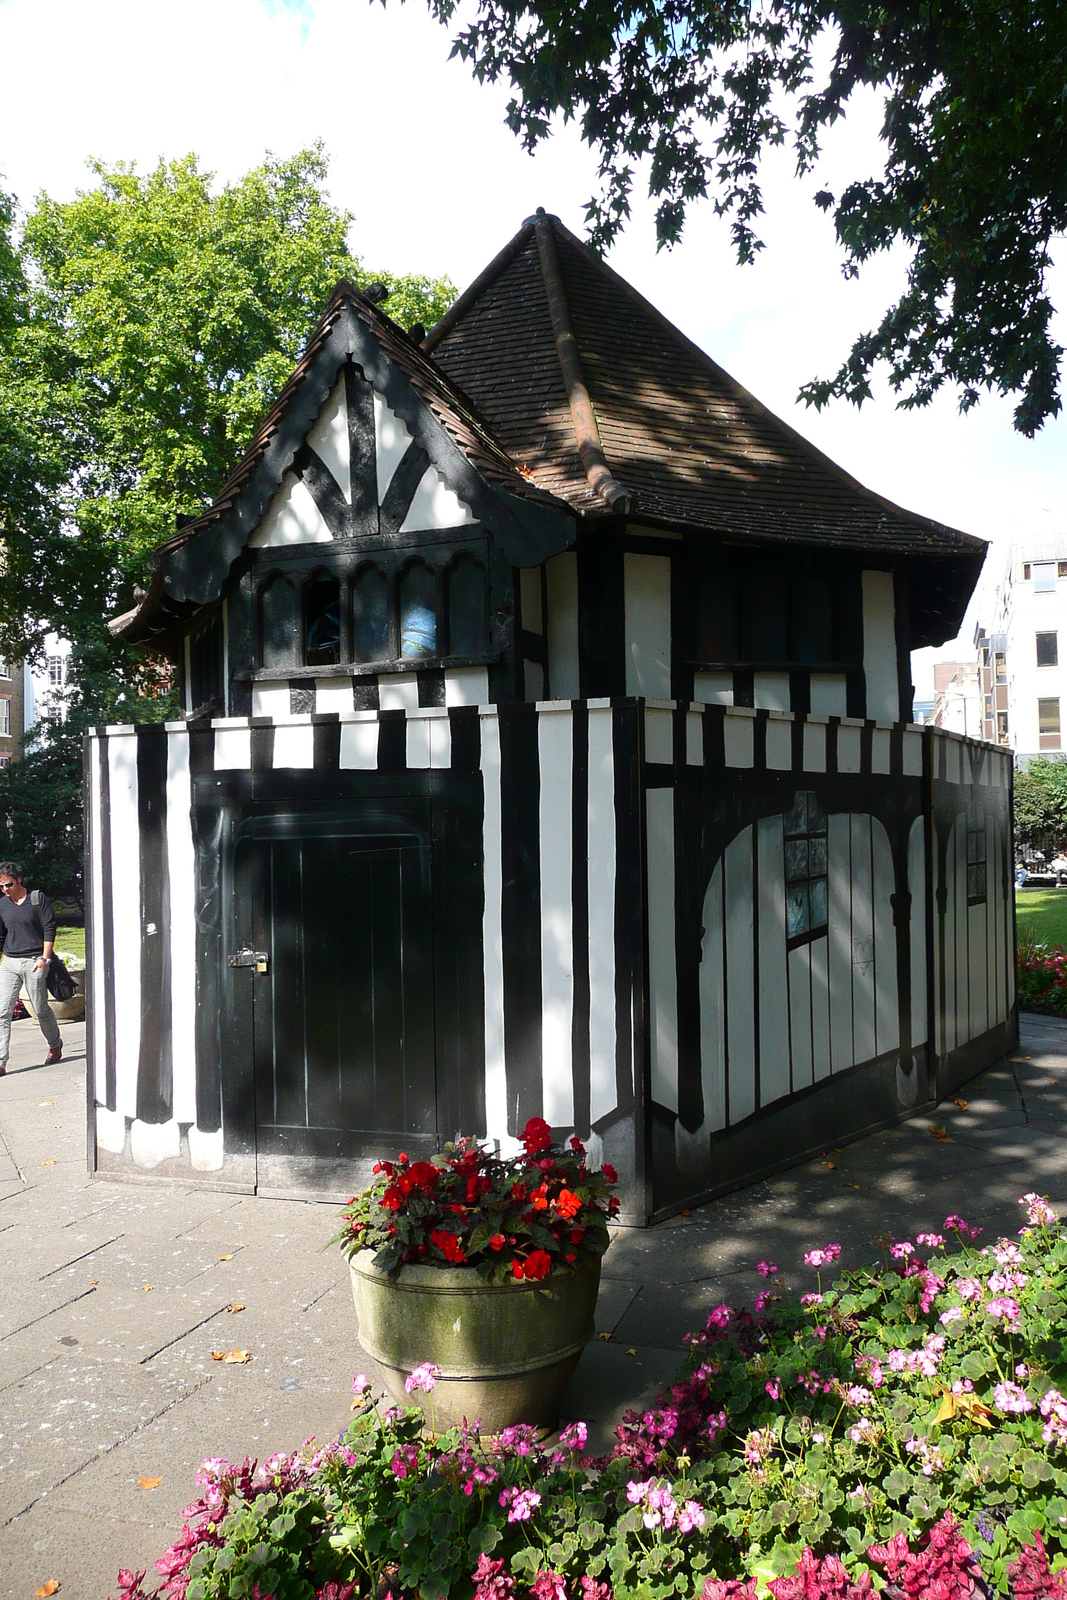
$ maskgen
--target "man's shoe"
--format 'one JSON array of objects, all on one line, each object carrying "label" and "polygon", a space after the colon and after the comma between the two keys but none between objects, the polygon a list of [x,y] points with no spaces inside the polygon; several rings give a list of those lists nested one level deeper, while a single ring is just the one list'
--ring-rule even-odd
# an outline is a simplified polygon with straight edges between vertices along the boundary
[{"label": "man's shoe", "polygon": [[58,1063],[62,1057],[63,1048],[62,1043],[59,1046],[49,1049],[44,1064],[49,1065]]}]

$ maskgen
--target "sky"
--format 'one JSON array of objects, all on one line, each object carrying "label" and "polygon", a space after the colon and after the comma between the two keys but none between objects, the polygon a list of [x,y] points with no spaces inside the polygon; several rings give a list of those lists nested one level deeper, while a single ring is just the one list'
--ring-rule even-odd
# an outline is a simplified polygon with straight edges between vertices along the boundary
[{"label": "sky", "polygon": [[[271,150],[283,156],[321,139],[330,158],[330,198],[354,215],[350,244],[368,268],[445,274],[463,288],[540,204],[581,235],[585,202],[596,188],[595,158],[569,126],[530,156],[504,125],[506,89],[478,85],[463,62],[449,60],[449,38],[419,0],[384,5],[366,0],[184,0],[180,7],[145,4],[143,0],[0,0],[0,183],[28,207],[41,189],[62,200],[91,185],[87,159],[135,161],[141,170],[192,151],[222,181],[236,180]],[[1011,402],[992,397],[962,418],[949,392],[921,412],[898,412],[884,386],[859,410],[838,401],[819,414],[796,402],[801,383],[834,371],[856,335],[873,325],[903,280],[904,258],[896,253],[866,266],[858,282],[844,281],[830,223],[811,202],[816,191],[874,171],[878,163],[878,107],[873,98],[859,101],[834,136],[818,173],[798,180],[787,152],[765,164],[765,248],[752,268],[735,265],[726,225],[705,202],[693,210],[680,246],[657,254],[650,206],[638,198],[627,232],[609,257],[611,264],[761,400],[867,486],[910,508],[1002,546],[1014,534],[1067,532],[1067,417],[1054,420],[1031,442],[1011,429]],[[915,654],[917,696],[932,695],[932,659],[973,658],[973,631],[988,578],[985,574],[958,643]],[[1067,307],[1067,255],[1062,249],[1052,280],[1052,301]],[[1060,315],[1057,336],[1067,345],[1067,315]],[[994,549],[986,574],[1000,566]]]}]

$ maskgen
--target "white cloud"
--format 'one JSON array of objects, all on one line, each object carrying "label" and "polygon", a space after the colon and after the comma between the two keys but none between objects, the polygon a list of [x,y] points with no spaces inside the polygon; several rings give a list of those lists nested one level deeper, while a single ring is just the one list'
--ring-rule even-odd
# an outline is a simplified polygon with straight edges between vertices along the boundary
[{"label": "white cloud", "polygon": [[[85,158],[135,159],[142,169],[192,150],[223,179],[237,178],[270,148],[285,154],[321,136],[331,157],[331,197],[354,214],[352,244],[369,267],[448,273],[460,286],[472,278],[536,206],[542,203],[580,233],[584,203],[595,186],[595,161],[570,127],[530,157],[502,124],[507,91],[477,86],[418,0],[385,9],[366,0],[186,0],[181,9],[147,6],[140,0],[10,0],[0,8],[0,54],[8,66],[0,109],[0,172],[25,205],[41,187],[60,199],[89,184]],[[991,540],[1040,521],[1067,530],[1067,418],[1049,424],[1033,444],[1012,432],[1010,402],[993,398],[962,419],[949,393],[921,413],[899,413],[884,391],[859,411],[837,404],[819,415],[795,404],[801,382],[833,371],[855,333],[872,325],[903,275],[900,257],[873,263],[855,284],[842,280],[830,223],[811,203],[815,189],[869,171],[877,156],[878,105],[869,98],[837,129],[818,179],[796,180],[788,153],[773,156],[766,168],[765,249],[752,269],[734,265],[726,226],[704,205],[696,208],[679,249],[656,254],[648,203],[637,202],[631,227],[611,257],[614,266],[763,401],[868,486],[909,507]],[[1067,301],[1067,259],[1061,259],[1052,298]]]}]

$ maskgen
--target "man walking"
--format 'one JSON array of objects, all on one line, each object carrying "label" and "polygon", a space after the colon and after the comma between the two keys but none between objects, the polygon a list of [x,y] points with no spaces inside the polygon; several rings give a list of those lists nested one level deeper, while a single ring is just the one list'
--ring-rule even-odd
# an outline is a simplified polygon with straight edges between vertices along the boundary
[{"label": "man walking", "polygon": [[42,892],[29,893],[22,883],[22,868],[14,862],[0,862],[0,950],[4,954],[0,966],[0,1075],[5,1074],[9,1053],[12,1014],[23,983],[49,1048],[44,1064],[54,1064],[62,1059],[62,1040],[55,1017],[48,1002],[47,976],[52,957],[56,928],[56,919],[49,901]]}]

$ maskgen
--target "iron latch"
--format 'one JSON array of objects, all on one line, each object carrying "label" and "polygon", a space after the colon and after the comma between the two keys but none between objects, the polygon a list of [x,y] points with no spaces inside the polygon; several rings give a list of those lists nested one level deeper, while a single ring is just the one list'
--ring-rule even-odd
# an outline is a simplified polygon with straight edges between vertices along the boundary
[{"label": "iron latch", "polygon": [[253,968],[260,973],[268,972],[269,956],[267,952],[244,948],[228,956],[228,964],[230,968]]}]

